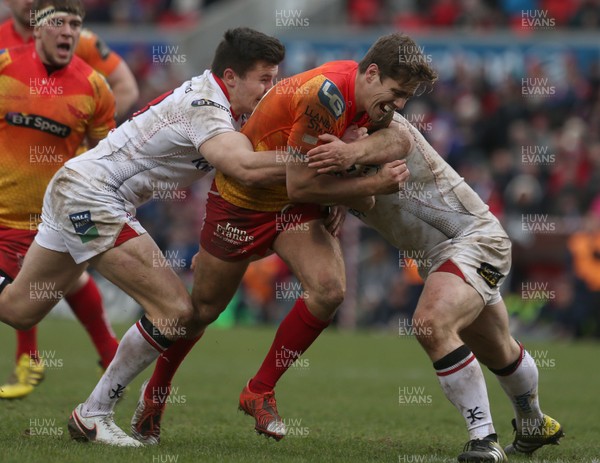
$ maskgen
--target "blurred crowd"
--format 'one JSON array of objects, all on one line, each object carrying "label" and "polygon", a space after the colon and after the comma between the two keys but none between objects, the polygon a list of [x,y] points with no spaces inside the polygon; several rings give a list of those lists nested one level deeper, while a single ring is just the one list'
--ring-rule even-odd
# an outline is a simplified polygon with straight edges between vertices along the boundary
[{"label": "blurred crowd", "polygon": [[482,31],[504,28],[519,31],[525,30],[539,19],[544,21],[549,27],[594,29],[600,27],[600,1],[596,0],[348,0],[348,10],[350,21],[354,24],[369,26],[385,24],[393,24],[402,29],[407,30],[430,28],[453,28]]},{"label": "blurred crowd", "polygon": [[150,24],[168,27],[173,26],[181,27],[187,25],[195,25],[200,18],[202,8],[216,0],[84,0],[86,11],[86,21],[98,23],[112,23],[116,25],[125,24]]}]

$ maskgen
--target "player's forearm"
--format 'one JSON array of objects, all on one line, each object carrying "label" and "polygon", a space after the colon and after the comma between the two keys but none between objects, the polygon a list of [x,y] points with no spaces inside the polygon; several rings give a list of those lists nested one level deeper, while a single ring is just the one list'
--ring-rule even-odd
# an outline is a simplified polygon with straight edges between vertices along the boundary
[{"label": "player's forearm", "polygon": [[240,155],[240,180],[244,183],[250,186],[260,186],[285,183],[286,175],[286,169],[285,162],[282,162],[276,157],[282,154],[275,151],[257,152],[249,151],[248,153]]},{"label": "player's forearm", "polygon": [[412,148],[411,138],[407,136],[408,132],[404,129],[399,128],[398,124],[393,124],[389,127],[378,131],[367,137],[352,143],[348,146],[354,151],[355,164],[368,164],[381,165],[395,160],[404,159]]},{"label": "player's forearm", "polygon": [[334,177],[327,175],[318,175],[309,182],[305,183],[299,183],[291,181],[287,182],[288,197],[295,202],[303,202],[323,204],[336,204],[336,203],[348,205],[348,203],[365,197],[374,195],[378,192],[376,176],[365,177],[345,178]]}]

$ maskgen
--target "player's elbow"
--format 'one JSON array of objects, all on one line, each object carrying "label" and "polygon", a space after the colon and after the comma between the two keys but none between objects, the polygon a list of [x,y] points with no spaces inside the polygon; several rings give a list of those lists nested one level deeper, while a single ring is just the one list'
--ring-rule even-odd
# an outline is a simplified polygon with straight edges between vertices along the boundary
[{"label": "player's elbow", "polygon": [[394,130],[390,131],[394,134],[393,140],[391,142],[392,150],[395,154],[392,160],[398,160],[405,159],[412,150],[413,148],[413,138],[411,134],[409,129],[400,126],[399,130]]},{"label": "player's elbow", "polygon": [[268,179],[264,175],[257,171],[247,169],[243,169],[239,174],[238,179],[244,186],[253,187],[258,187],[266,185],[268,183]]},{"label": "player's elbow", "polygon": [[115,97],[116,105],[117,119],[121,119],[127,116],[139,98],[139,89],[135,81],[124,80],[119,82],[117,86],[113,87],[113,92]]}]

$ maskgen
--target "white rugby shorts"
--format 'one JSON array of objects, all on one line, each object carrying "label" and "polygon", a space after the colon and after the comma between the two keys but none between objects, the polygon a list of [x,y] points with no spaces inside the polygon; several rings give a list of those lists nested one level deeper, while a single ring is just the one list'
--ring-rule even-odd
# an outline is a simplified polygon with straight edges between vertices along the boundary
[{"label": "white rugby shorts", "polygon": [[[492,305],[501,301],[500,287],[510,270],[511,264],[511,241],[498,224],[495,230],[483,230],[477,234],[445,241],[434,247],[426,256],[431,264],[427,269],[420,269],[421,276],[424,280],[430,274],[434,272],[445,262],[450,260],[458,267],[463,274],[467,283],[471,286],[480,294],[486,305]],[[487,228],[494,228],[490,223]]]},{"label": "white rugby shorts", "polygon": [[113,192],[91,185],[89,181],[72,170],[63,167],[57,172],[48,186],[44,197],[42,213],[42,222],[39,226],[35,240],[42,247],[56,251],[69,253],[78,264],[86,261],[114,247],[121,233],[141,235],[147,233],[135,217],[135,207],[129,202],[122,199]]}]

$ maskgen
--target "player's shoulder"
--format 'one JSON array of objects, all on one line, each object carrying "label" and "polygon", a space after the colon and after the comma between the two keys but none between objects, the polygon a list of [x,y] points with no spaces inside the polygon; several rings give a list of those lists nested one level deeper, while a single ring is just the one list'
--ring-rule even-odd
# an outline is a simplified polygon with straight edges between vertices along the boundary
[{"label": "player's shoulder", "polygon": [[31,44],[10,48],[7,48],[0,50],[0,71],[4,72],[9,66],[22,66],[29,68],[30,66],[29,61],[33,60],[34,53],[32,53],[34,46]]},{"label": "player's shoulder", "polygon": [[81,33],[75,53],[87,63],[104,76],[109,76],[119,65],[122,61],[121,57],[110,49],[108,45],[95,33],[87,29],[83,29]]},{"label": "player's shoulder", "polygon": [[0,51],[0,72],[2,72],[11,64],[12,60],[11,54],[9,50],[7,49],[3,49],[1,50]]},{"label": "player's shoulder", "polygon": [[13,56],[11,52],[8,48],[5,48],[0,50],[0,72],[4,71],[13,61]]},{"label": "player's shoulder", "polygon": [[323,78],[332,82],[339,89],[344,90],[354,85],[355,78],[358,67],[358,62],[347,60],[342,61],[335,61],[326,63],[319,67],[320,74]]},{"label": "player's shoulder", "polygon": [[105,42],[94,32],[88,29],[84,28],[81,32],[78,45],[76,51],[78,55],[85,59],[85,57],[96,53],[104,60],[108,58],[111,53],[111,50]]},{"label": "player's shoulder", "polygon": [[219,86],[216,80],[208,70],[201,75],[194,77],[178,88],[179,97],[189,110],[209,109],[213,112],[223,112],[227,117],[231,117],[230,105],[223,91]]},{"label": "player's shoulder", "polygon": [[316,81],[332,80],[337,85],[345,85],[354,79],[355,74],[359,64],[353,61],[345,60],[347,61],[334,61],[325,63],[322,65],[306,71],[287,80],[296,81],[301,84]]},{"label": "player's shoulder", "polygon": [[75,54],[69,64],[69,72],[80,80],[86,80],[94,73],[94,69],[85,61]]},{"label": "player's shoulder", "polygon": [[307,78],[296,93],[297,97],[311,104],[317,105],[330,112],[337,121],[346,111],[348,103],[345,96],[349,94],[354,78],[357,67],[357,63],[353,61],[337,61],[327,63],[312,70],[312,73],[305,75]]},{"label": "player's shoulder", "polygon": [[352,74],[356,71],[358,67],[358,62],[351,60],[339,60],[327,62],[318,67],[317,69],[320,69],[322,73],[326,73],[347,74]]},{"label": "player's shoulder", "polygon": [[69,65],[69,70],[72,77],[80,86],[82,91],[92,92],[95,96],[102,93],[110,89],[104,77],[81,58],[75,55]]}]

